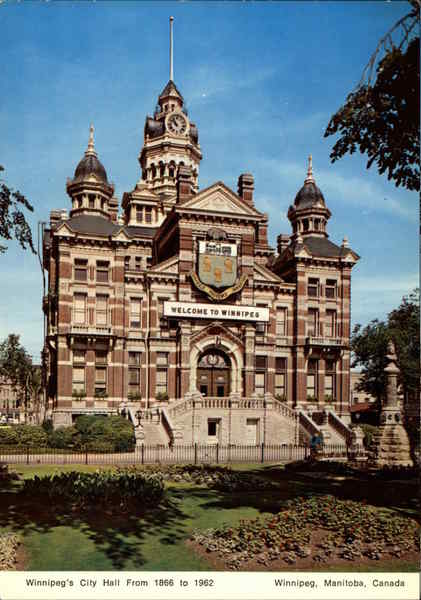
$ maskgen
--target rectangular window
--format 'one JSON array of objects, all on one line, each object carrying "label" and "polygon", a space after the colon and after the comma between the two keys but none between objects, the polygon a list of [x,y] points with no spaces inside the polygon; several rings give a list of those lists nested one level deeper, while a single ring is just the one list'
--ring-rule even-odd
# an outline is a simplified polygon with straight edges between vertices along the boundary
[{"label": "rectangular window", "polygon": [[138,271],[140,271],[142,267],[142,257],[138,256],[136,256],[135,259],[135,269]]},{"label": "rectangular window", "polygon": [[335,310],[331,310],[327,309],[326,314],[325,333],[326,337],[335,337],[336,335],[336,312]]},{"label": "rectangular window", "polygon": [[130,268],[130,256],[125,256],[124,263],[125,270],[129,270]]},{"label": "rectangular window", "polygon": [[159,327],[162,329],[168,329],[168,318],[164,316],[164,302],[168,300],[168,298],[158,298],[157,301],[157,307],[158,319]]},{"label": "rectangular window", "polygon": [[103,396],[106,394],[107,378],[107,351],[95,351],[95,396]]},{"label": "rectangular window", "polygon": [[221,419],[214,419],[210,418],[212,419],[208,419],[208,437],[218,438],[220,433]]},{"label": "rectangular window", "polygon": [[108,295],[96,295],[96,324],[99,326],[106,326],[108,323]]},{"label": "rectangular window", "polygon": [[136,222],[138,223],[142,223],[143,221],[143,207],[136,206]]},{"label": "rectangular window", "polygon": [[283,336],[287,335],[287,309],[285,308],[278,308],[277,310],[276,325],[276,335],[279,336]]},{"label": "rectangular window", "polygon": [[327,280],[326,283],[325,290],[325,294],[326,298],[334,299],[337,295],[337,284],[336,280]]},{"label": "rectangular window", "polygon": [[130,329],[141,329],[141,299],[137,298],[130,298]]},{"label": "rectangular window", "polygon": [[82,325],[86,324],[86,318],[87,314],[86,309],[87,299],[87,295],[83,293],[75,293],[73,297],[73,322],[78,325]]},{"label": "rectangular window", "polygon": [[307,376],[307,401],[317,400],[317,392],[318,370],[318,361],[315,359],[308,359]]},{"label": "rectangular window", "polygon": [[[257,322],[256,325],[256,335],[260,336],[264,336],[266,332],[266,325],[268,325],[264,322]],[[260,308],[267,308],[267,305],[265,304],[261,304],[257,303],[257,307]]]},{"label": "rectangular window", "polygon": [[319,327],[319,313],[318,309],[314,308],[309,308],[308,310],[307,329],[307,335],[310,336],[316,336],[318,335]]},{"label": "rectangular window", "polygon": [[319,295],[319,279],[315,278],[309,278],[308,282],[307,291],[309,297],[318,297]]},{"label": "rectangular window", "polygon": [[87,279],[88,261],[84,259],[75,259],[74,270],[74,277],[76,281],[87,281]]},{"label": "rectangular window", "polygon": [[335,400],[336,390],[336,364],[334,360],[325,360],[325,388],[324,393],[325,397],[325,401],[329,402]]},{"label": "rectangular window", "polygon": [[78,394],[85,393],[85,367],[80,365],[73,365],[72,382],[72,389],[74,394]]},{"label": "rectangular window", "polygon": [[255,392],[260,396],[264,396],[266,389],[266,382],[267,360],[267,356],[255,356]]},{"label": "rectangular window", "polygon": [[152,223],[152,207],[145,207],[145,223]]},{"label": "rectangular window", "polygon": [[287,370],[287,359],[285,358],[277,357],[275,360],[275,397],[280,400],[286,400],[286,392]]},{"label": "rectangular window", "polygon": [[156,374],[156,395],[161,394],[168,394],[168,377],[169,355],[167,352],[158,352],[156,360],[157,365]]},{"label": "rectangular window", "polygon": [[140,374],[141,356],[140,352],[133,351],[129,351],[129,377],[128,384],[129,382],[128,391],[131,396],[140,396]]},{"label": "rectangular window", "polygon": [[88,204],[89,208],[95,208],[95,196],[93,194],[89,194],[88,200]]},{"label": "rectangular window", "polygon": [[85,366],[86,354],[84,350],[73,350],[73,359],[72,382],[72,391],[74,395],[81,394],[85,394]]},{"label": "rectangular window", "polygon": [[96,278],[97,282],[102,283],[107,283],[109,280],[109,262],[103,261],[97,261],[96,266]]}]

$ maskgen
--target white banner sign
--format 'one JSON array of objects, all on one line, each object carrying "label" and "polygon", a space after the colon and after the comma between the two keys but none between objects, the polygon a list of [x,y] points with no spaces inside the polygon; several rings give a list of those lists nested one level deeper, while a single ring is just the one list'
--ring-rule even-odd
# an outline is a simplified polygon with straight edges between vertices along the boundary
[{"label": "white banner sign", "polygon": [[207,304],[171,301],[164,301],[164,316],[172,318],[196,318],[216,320],[223,320],[221,319],[231,320],[269,322],[269,308],[264,308],[251,306],[219,304]]}]

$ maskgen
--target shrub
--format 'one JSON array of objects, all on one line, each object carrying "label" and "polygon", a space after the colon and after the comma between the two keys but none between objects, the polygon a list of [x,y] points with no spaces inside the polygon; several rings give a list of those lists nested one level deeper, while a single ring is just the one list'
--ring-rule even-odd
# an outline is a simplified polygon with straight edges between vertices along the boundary
[{"label": "shrub", "polygon": [[80,435],[80,446],[85,448],[88,444],[92,449],[105,443],[109,444],[110,451],[122,452],[134,450],[135,444],[134,429],[132,424],[127,420],[120,416],[91,416],[85,415],[78,418],[75,423],[75,427]]},{"label": "shrub", "polygon": [[156,395],[156,400],[159,401],[168,401],[169,397],[168,393],[166,392],[158,392]]},{"label": "shrub", "polygon": [[164,497],[165,490],[162,477],[156,474],[144,474],[133,468],[119,468],[114,470],[96,471],[92,473],[85,473],[74,471],[47,476],[25,479],[22,490],[23,494],[32,496],[48,498],[49,503],[69,504],[82,509],[98,509],[98,507],[111,508],[118,511],[124,511],[131,508],[150,505],[155,507]]},{"label": "shrub", "polygon": [[47,419],[43,421],[42,426],[42,427],[47,434],[50,434],[53,430],[53,423],[51,419]]},{"label": "shrub", "polygon": [[47,434],[42,426],[34,425],[17,425],[10,428],[0,430],[0,446],[12,446],[36,448],[41,448],[47,445],[48,438]]},{"label": "shrub", "polygon": [[55,430],[51,431],[48,436],[48,445],[53,448],[62,449],[69,449],[78,448],[80,445],[80,434],[76,428],[72,426],[73,427],[60,427]]}]

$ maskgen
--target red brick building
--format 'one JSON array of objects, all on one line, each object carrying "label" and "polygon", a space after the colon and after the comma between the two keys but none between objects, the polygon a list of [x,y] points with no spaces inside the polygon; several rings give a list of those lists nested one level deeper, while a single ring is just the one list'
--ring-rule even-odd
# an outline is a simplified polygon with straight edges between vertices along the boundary
[{"label": "red brick building", "polygon": [[267,240],[268,216],[260,211],[252,174],[240,174],[236,192],[220,181],[201,191],[198,186],[199,166],[202,156],[197,128],[188,116],[181,93],[171,79],[160,94],[154,115],[145,119],[144,144],[139,156],[141,175],[133,190],[123,194],[121,207],[95,149],[92,127],[88,147],[66,187],[71,203],[70,211],[53,211],[44,238],[44,266],[48,273],[48,293],[43,301],[47,322],[48,390],[55,426],[69,424],[76,415],[87,413],[114,413],[123,409],[135,420],[135,413],[142,410],[139,438],[147,442],[192,441],[243,443],[287,443],[318,430],[330,441],[342,441],[349,435],[350,381],[350,323],[351,269],[359,258],[344,239],[339,246],[328,239],[327,224],[331,214],[313,176],[311,158],[305,180],[288,211],[292,231],[279,235],[276,251]]}]

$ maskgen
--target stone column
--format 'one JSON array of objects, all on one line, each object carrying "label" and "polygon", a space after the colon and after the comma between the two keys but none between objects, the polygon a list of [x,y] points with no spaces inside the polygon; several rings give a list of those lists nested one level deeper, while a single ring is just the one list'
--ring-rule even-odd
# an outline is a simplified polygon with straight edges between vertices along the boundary
[{"label": "stone column", "polygon": [[389,341],[387,358],[388,364],[385,369],[387,381],[386,399],[381,411],[380,420],[381,424],[378,432],[374,437],[373,441],[374,451],[374,456],[371,460],[372,465],[380,467],[385,465],[392,466],[412,466],[412,461],[410,454],[410,447],[408,435],[402,424],[402,417],[397,396],[397,378],[399,371],[395,349],[393,341]]}]

